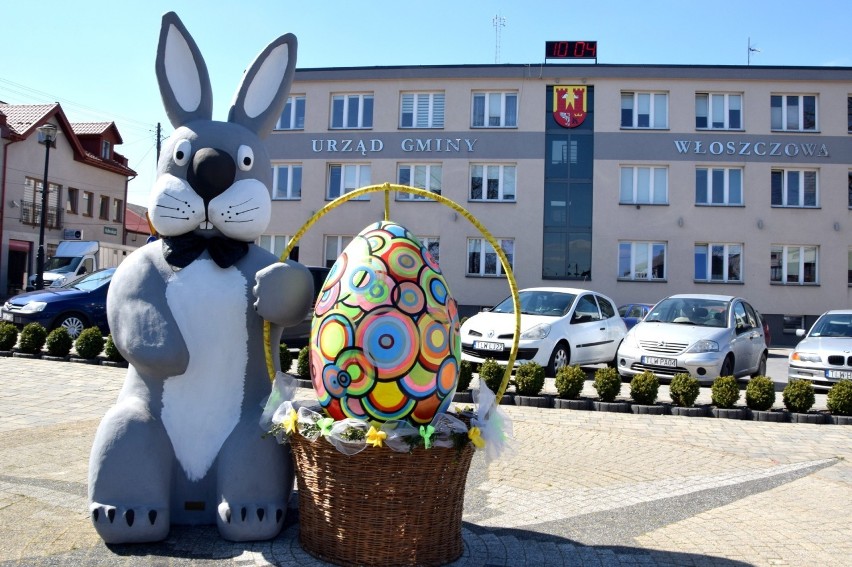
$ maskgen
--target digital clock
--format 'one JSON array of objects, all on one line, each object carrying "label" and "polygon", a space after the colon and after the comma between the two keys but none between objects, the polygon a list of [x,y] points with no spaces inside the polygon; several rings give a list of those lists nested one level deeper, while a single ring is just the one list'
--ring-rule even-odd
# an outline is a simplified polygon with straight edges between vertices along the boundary
[{"label": "digital clock", "polygon": [[546,59],[597,59],[597,41],[546,41]]}]

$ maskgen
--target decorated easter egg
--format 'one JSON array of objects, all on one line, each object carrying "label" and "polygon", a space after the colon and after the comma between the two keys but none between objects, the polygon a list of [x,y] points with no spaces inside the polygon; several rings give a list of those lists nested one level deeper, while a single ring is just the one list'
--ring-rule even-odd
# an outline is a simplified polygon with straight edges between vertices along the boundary
[{"label": "decorated easter egg", "polygon": [[428,424],[436,414],[446,411],[454,396],[461,357],[458,309],[437,263],[414,235],[402,226],[390,221],[381,221],[364,229],[344,250],[331,269],[319,294],[311,327],[310,369],[313,386],[320,404],[326,413],[334,419],[355,418],[377,422],[405,420],[415,425]]}]

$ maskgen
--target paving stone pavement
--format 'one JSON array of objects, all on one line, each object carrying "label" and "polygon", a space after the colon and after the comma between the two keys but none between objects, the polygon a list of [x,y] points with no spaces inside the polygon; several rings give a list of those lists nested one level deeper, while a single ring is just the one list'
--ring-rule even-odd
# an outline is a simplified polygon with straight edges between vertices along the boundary
[{"label": "paving stone pavement", "polygon": [[[684,565],[689,566],[847,566],[852,564],[852,427],[611,413],[504,406],[514,423],[514,456],[488,465],[481,453],[476,453],[467,482],[463,520],[464,554],[453,567],[530,566]],[[124,369],[40,360],[0,357],[0,565],[28,566],[149,565],[326,566],[299,548],[297,510],[291,510],[283,533],[271,542],[231,543],[220,539],[215,527],[174,527],[166,541],[157,544],[106,546],[91,527],[86,504],[87,463],[93,435],[101,416],[114,401],[123,381]],[[300,388],[299,398],[311,399],[312,391]]]}]

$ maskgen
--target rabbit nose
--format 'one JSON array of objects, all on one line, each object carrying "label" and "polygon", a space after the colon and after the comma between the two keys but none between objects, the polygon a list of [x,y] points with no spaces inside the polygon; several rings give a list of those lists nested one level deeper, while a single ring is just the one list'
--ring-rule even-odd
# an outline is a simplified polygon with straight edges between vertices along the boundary
[{"label": "rabbit nose", "polygon": [[195,153],[192,164],[187,173],[187,180],[196,193],[203,198],[206,204],[233,184],[236,170],[236,166],[230,155],[225,151],[213,148],[202,148]]}]

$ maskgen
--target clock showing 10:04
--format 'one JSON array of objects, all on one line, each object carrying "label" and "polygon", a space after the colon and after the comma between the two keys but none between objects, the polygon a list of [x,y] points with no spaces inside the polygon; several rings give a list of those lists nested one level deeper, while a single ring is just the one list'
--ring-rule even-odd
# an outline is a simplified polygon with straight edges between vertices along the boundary
[{"label": "clock showing 10:04", "polygon": [[597,41],[546,41],[546,59],[597,59]]}]

